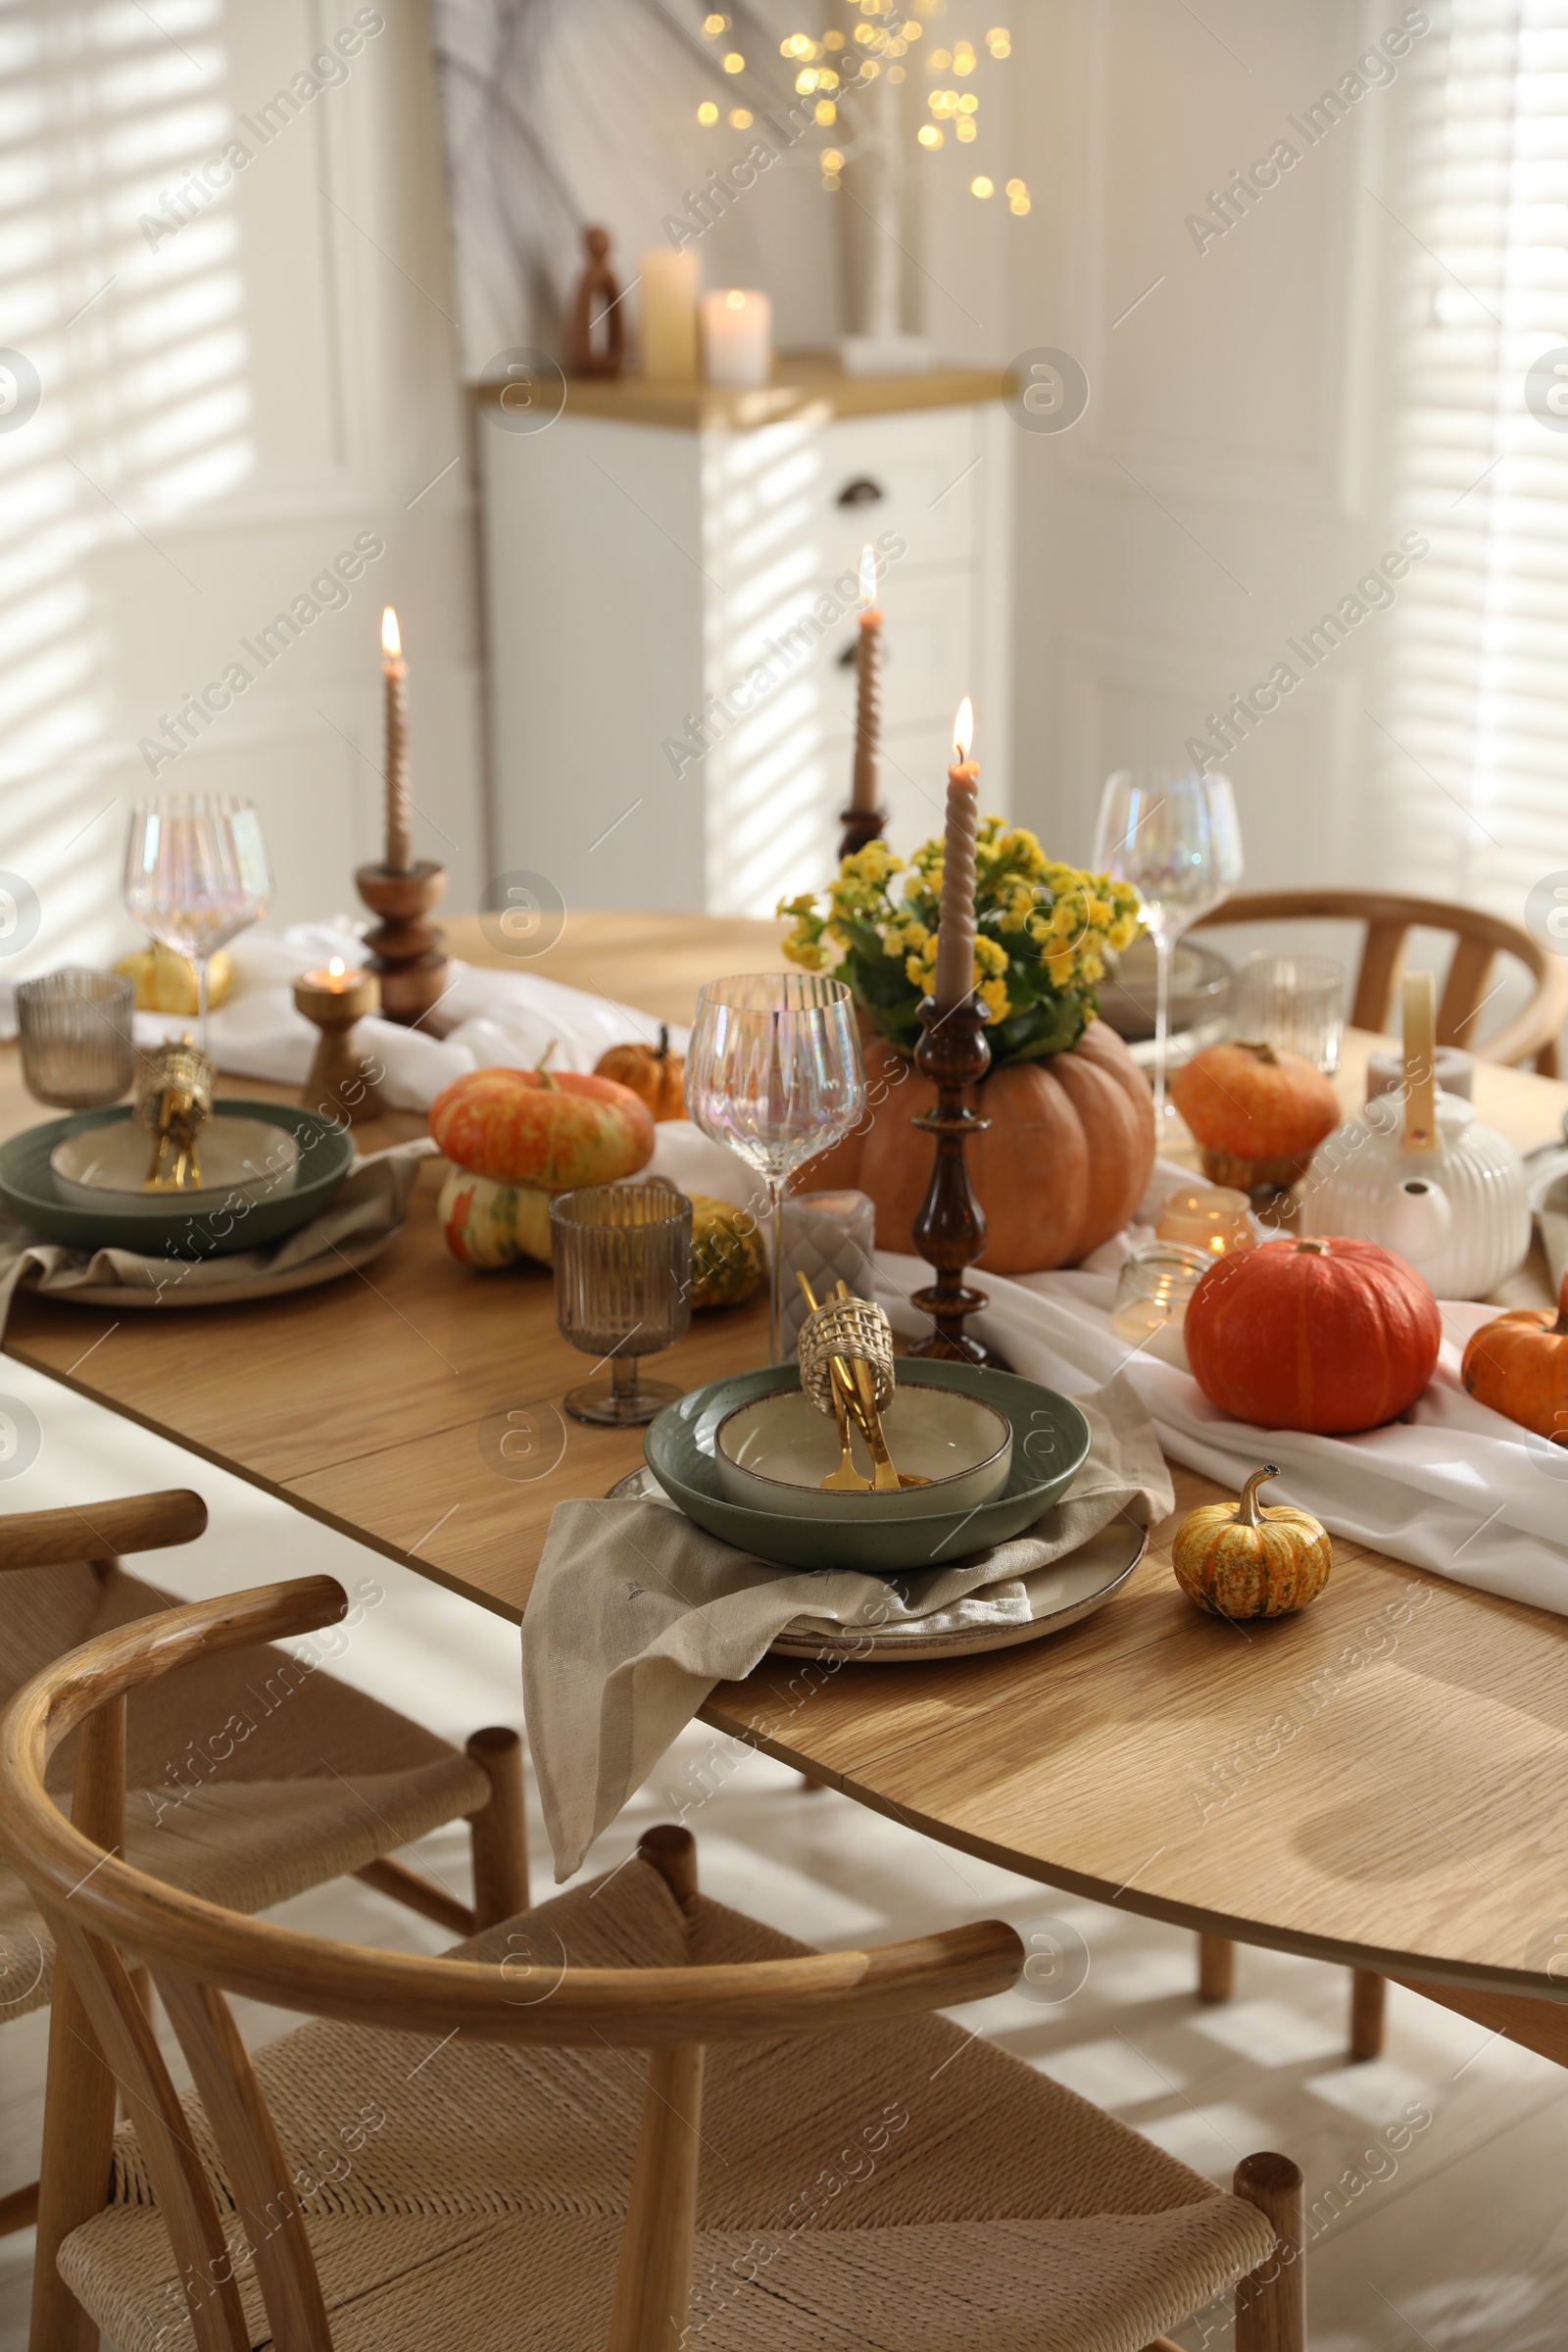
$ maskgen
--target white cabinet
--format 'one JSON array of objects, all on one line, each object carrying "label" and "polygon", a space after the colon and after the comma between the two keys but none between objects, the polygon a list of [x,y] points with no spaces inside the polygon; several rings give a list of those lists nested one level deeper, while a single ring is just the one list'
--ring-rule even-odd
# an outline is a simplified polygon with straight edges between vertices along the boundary
[{"label": "white cabinet", "polygon": [[[848,798],[855,718],[856,568],[867,539],[884,557],[883,801],[894,845],[905,852],[940,827],[952,712],[966,692],[975,698],[986,808],[1008,808],[1010,439],[992,378],[956,373],[873,385],[820,375],[752,395],[572,384],[565,413],[541,432],[509,432],[480,410],[498,868],[542,875],[570,906],[769,913],[780,896],[822,885],[835,868],[840,812]],[[837,414],[842,399],[882,403],[870,413]]]}]

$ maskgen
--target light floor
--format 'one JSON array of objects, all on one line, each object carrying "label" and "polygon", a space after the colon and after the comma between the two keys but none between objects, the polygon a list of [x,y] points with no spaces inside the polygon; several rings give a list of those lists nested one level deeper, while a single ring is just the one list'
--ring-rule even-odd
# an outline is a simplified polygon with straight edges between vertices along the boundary
[{"label": "light floor", "polygon": [[[1250,2150],[1280,2147],[1301,2163],[1316,2226],[1308,2266],[1311,2352],[1526,2352],[1568,2344],[1567,2075],[1406,1992],[1391,1993],[1388,2056],[1370,2067],[1344,2062],[1348,1979],[1334,1968],[1265,1952],[1243,1952],[1235,2002],[1205,2009],[1195,1999],[1193,1938],[1132,1914],[1062,1896],[943,1848],[832,1793],[806,1791],[794,1774],[695,1725],[594,1851],[595,1873],[621,1860],[642,1827],[673,1812],[693,1762],[715,1790],[693,1818],[708,1891],[792,1933],[831,1946],[1000,1915],[1088,1956],[1088,1977],[1058,2003],[1009,1995],[963,2012],[967,2021],[1218,2180]],[[386,1597],[368,1610],[337,1671],[458,1740],[482,1722],[522,1722],[515,1631],[8,1361],[0,1365],[0,1396],[28,1403],[45,1431],[38,1461],[0,1497],[0,1508],[30,1508],[163,1486],[193,1485],[208,1498],[214,1524],[201,1544],[140,1567],[188,1597],[316,1571],[375,1580]],[[34,2174],[45,2019],[0,2029],[0,2194]],[[291,1903],[279,1916],[321,1933],[437,1950],[443,1935],[351,1881]],[[0,2240],[0,2352],[24,2352],[31,2239]],[[459,1828],[428,1839],[415,1857],[466,1895],[466,1835]],[[1190,2350],[1229,2345],[1229,2327],[1211,2318],[1180,2333]],[[548,1848],[534,1823],[535,1893],[548,1891]],[[254,2008],[242,2021],[256,2039],[279,2030],[277,2015]]]}]

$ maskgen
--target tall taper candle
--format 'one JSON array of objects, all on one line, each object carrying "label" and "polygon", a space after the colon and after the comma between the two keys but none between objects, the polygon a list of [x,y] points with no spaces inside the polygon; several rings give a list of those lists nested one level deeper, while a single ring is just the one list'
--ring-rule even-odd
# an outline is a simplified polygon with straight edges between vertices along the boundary
[{"label": "tall taper candle", "polygon": [[402,657],[400,633],[395,611],[390,606],[383,610],[382,630],[385,729],[386,830],[385,866],[392,871],[405,872],[412,870],[411,814],[407,760],[406,664]]},{"label": "tall taper candle", "polygon": [[967,696],[959,707],[955,723],[956,761],[949,769],[943,879],[940,907],[934,998],[938,1012],[947,1012],[967,1002],[974,991],[975,882],[978,816],[978,766],[968,759],[973,727],[972,706]]},{"label": "tall taper candle", "polygon": [[878,808],[879,779],[880,692],[880,636],[883,615],[875,604],[875,554],[871,545],[864,546],[860,562],[859,585],[862,610],[858,617],[857,728],[850,809],[855,812],[872,812]]}]

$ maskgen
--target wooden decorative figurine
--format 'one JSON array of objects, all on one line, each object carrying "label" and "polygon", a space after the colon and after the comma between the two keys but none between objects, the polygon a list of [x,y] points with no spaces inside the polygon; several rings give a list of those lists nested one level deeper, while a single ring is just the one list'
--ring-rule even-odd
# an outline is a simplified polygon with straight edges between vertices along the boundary
[{"label": "wooden decorative figurine", "polygon": [[576,377],[618,378],[622,371],[624,349],[624,318],[620,301],[620,289],[607,260],[610,244],[609,232],[601,226],[588,226],[583,233],[588,258],[576,287],[568,333],[568,371]]},{"label": "wooden decorative figurine", "polygon": [[359,867],[355,878],[360,897],[379,920],[365,937],[368,967],[378,981],[382,1016],[408,1026],[420,1024],[446,992],[449,977],[442,931],[426,919],[446,890],[446,867],[428,859],[414,859],[411,839],[412,805],[408,777],[405,664],[396,612],[389,607],[383,611],[382,630],[386,757],[386,855],[381,864]]}]

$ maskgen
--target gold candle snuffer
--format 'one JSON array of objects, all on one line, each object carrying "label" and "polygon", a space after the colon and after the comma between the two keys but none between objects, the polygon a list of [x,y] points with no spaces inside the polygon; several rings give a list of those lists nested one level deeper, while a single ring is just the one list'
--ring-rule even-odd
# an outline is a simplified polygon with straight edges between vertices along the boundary
[{"label": "gold candle snuffer", "polygon": [[[802,1385],[819,1410],[834,1413],[839,1425],[841,1455],[840,1467],[821,1482],[824,1491],[886,1491],[930,1483],[926,1478],[895,1469],[881,1421],[881,1411],[892,1398],[895,1385],[891,1329],[883,1312],[876,1304],[854,1298],[841,1280],[835,1298],[818,1305],[806,1275],[796,1272],[810,1312],[799,1340]],[[848,1425],[852,1418],[861,1433],[873,1462],[874,1478],[868,1482],[853,1465]]]},{"label": "gold candle snuffer", "polygon": [[[135,1112],[139,1124],[154,1138],[152,1160],[143,1190],[149,1191],[182,1191],[198,1189],[202,1180],[196,1138],[212,1114],[214,1069],[210,1059],[195,1047],[188,1033],[181,1041],[156,1048],[144,1057],[136,1082]],[[172,1154],[172,1165],[166,1173],[165,1161]]]}]

